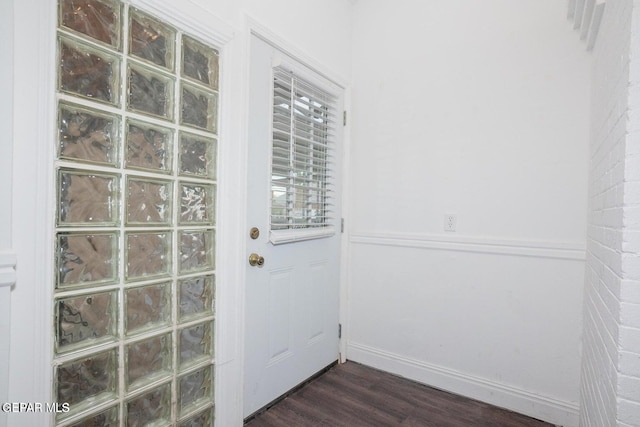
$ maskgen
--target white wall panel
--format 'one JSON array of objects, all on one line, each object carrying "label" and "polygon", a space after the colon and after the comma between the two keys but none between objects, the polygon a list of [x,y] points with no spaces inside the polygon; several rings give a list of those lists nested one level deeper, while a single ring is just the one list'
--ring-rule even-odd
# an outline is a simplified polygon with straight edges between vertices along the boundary
[{"label": "white wall panel", "polygon": [[458,213],[458,234],[511,238],[515,236],[538,240],[584,241],[586,222],[586,185],[589,100],[589,58],[576,41],[559,3],[551,1],[428,2],[408,1],[392,3],[373,0],[356,4],[354,35],[353,134],[353,225],[358,231],[441,232],[445,212]]},{"label": "white wall panel", "polygon": [[515,249],[512,254],[479,253],[467,244],[458,244],[456,250],[391,246],[381,243],[356,243],[352,245],[349,311],[349,358],[419,380],[431,385],[564,425],[577,425],[580,351],[582,285],[584,276],[584,261],[557,258],[550,249],[548,257],[520,255]]},{"label": "white wall panel", "polygon": [[[474,381],[447,383],[451,376],[421,376],[419,368],[403,372],[410,376],[480,398],[565,425],[576,425],[579,394],[580,333],[586,218],[590,85],[590,60],[566,19],[565,4],[557,1],[460,0],[439,2],[369,0],[355,3],[353,36],[352,139],[349,197],[351,252],[349,291],[349,338],[352,343],[346,356],[363,358],[367,349],[387,355],[385,368],[399,371],[408,365],[489,381],[491,390],[502,387],[510,393],[474,392]],[[442,220],[447,212],[457,214],[457,232],[444,232]]]},{"label": "white wall panel", "polygon": [[239,28],[244,26],[245,14],[265,26],[292,46],[301,50],[331,71],[344,78],[349,78],[351,65],[350,57],[351,49],[351,22],[352,6],[348,0],[327,0],[320,3],[312,0],[268,0],[191,0],[196,4],[211,12],[224,21]]}]

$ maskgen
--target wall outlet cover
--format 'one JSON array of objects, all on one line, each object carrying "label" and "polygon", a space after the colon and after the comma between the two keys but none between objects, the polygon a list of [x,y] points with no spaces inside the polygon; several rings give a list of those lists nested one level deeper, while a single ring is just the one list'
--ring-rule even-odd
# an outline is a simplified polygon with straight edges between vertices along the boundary
[{"label": "wall outlet cover", "polygon": [[445,214],[444,219],[444,231],[453,232],[457,231],[456,230],[457,222],[457,215],[455,214]]}]

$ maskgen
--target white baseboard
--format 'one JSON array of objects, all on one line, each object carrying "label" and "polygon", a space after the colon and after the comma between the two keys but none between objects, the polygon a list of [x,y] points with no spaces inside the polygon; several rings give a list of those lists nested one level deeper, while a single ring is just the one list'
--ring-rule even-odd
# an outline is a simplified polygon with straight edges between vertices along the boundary
[{"label": "white baseboard", "polygon": [[350,342],[347,346],[347,359],[401,376],[433,387],[471,398],[561,426],[568,427],[577,427],[579,422],[579,409],[577,404],[558,400],[533,393],[449,369],[356,343]]}]

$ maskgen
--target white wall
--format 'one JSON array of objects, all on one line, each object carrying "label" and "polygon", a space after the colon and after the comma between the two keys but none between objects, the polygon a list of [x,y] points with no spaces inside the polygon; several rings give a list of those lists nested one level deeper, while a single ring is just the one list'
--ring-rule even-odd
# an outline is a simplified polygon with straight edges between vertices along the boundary
[{"label": "white wall", "polygon": [[640,1],[636,0],[608,1],[594,54],[594,83],[592,93],[590,169],[589,178],[589,211],[587,277],[585,288],[584,349],[581,394],[581,425],[598,427],[609,426],[640,426],[640,254],[640,98]]},{"label": "white wall", "polygon": [[[223,126],[220,144],[221,170],[219,192],[221,199],[218,236],[224,259],[219,268],[217,325],[219,336],[216,345],[217,364],[217,424],[225,426],[242,425],[242,349],[244,266],[244,237],[246,233],[243,215],[245,196],[246,153],[245,122],[247,84],[246,70],[249,57],[247,16],[273,33],[289,47],[309,60],[322,64],[326,72],[345,80],[350,76],[351,3],[346,0],[326,0],[319,9],[317,2],[310,0],[281,0],[266,2],[259,0],[160,0],[156,1],[132,0],[135,5],[166,11],[169,19],[187,19],[192,25],[205,29],[219,25],[222,33],[230,33],[231,38],[223,50],[222,115]],[[17,285],[11,293],[11,324],[9,396],[0,400],[14,402],[46,402],[55,400],[50,396],[51,369],[48,364],[51,351],[53,247],[50,229],[54,210],[51,167],[55,129],[54,77],[55,59],[55,2],[40,0],[29,2],[14,0],[2,3],[3,8],[13,6],[14,12],[0,15],[14,25],[14,51],[26,53],[16,56],[13,69],[2,69],[3,85],[6,72],[14,71],[14,101],[4,97],[0,100],[0,112],[13,111],[14,148],[13,199],[6,206],[12,209],[11,227],[17,259]],[[9,414],[9,425],[32,426],[48,425],[49,419],[46,414]],[[2,186],[3,201],[9,198],[4,192],[12,189]],[[7,368],[0,355],[0,369]],[[0,130],[5,130],[5,123],[0,121]],[[180,13],[172,17],[172,9]],[[0,238],[4,239],[4,231],[0,230]],[[6,52],[3,45],[2,60]]]},{"label": "white wall", "polygon": [[288,42],[291,46],[296,47],[320,64],[324,64],[325,69],[345,79],[350,76],[351,30],[351,22],[352,8],[349,0],[327,0],[320,3],[312,0],[196,0],[192,1],[226,21],[242,29],[245,14],[262,24]]},{"label": "white wall", "polygon": [[[0,200],[6,201],[11,199],[12,167],[12,150],[13,116],[11,103],[13,99],[13,6],[12,2],[0,2],[0,99],[5,100],[0,105],[0,134],[3,140],[0,144]],[[11,239],[11,210],[4,207],[0,211],[0,401],[5,402],[8,396],[8,387],[10,343],[10,315],[11,311],[10,296],[10,288],[15,280],[15,255],[13,251]],[[6,414],[0,412],[0,426],[6,425]]]},{"label": "white wall", "polygon": [[[348,211],[350,254],[348,346],[347,357],[559,424],[576,425],[578,417],[581,317],[586,220],[590,59],[566,19],[565,4],[556,0],[488,1],[458,0],[443,2],[369,0],[358,2],[354,9],[352,141]],[[444,213],[457,213],[457,232],[443,232]]]}]

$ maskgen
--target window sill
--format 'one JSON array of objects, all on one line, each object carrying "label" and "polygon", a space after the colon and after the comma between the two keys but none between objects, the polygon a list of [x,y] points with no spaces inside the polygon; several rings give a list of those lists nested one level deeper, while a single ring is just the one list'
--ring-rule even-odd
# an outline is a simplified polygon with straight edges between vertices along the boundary
[{"label": "window sill", "polygon": [[330,226],[328,227],[324,227],[320,229],[300,229],[278,230],[272,230],[270,233],[270,242],[274,245],[317,239],[329,237],[335,235],[335,227]]}]

